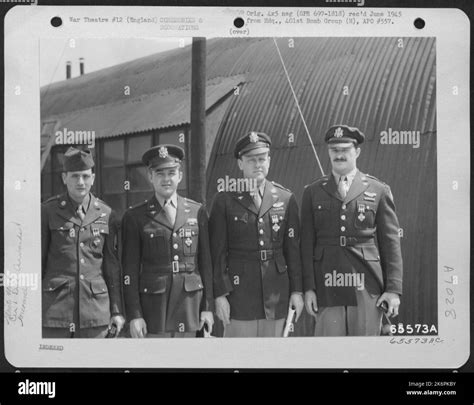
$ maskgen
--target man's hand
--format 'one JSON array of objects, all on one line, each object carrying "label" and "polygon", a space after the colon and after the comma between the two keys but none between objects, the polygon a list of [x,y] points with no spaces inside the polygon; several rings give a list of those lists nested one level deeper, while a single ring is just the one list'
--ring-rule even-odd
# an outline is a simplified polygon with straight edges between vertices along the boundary
[{"label": "man's hand", "polygon": [[145,320],[142,318],[136,318],[130,321],[130,329],[131,337],[134,338],[145,338],[147,334],[147,329]]},{"label": "man's hand", "polygon": [[212,331],[213,326],[214,322],[213,313],[210,311],[202,311],[200,315],[200,325],[199,329],[201,329],[205,324],[207,327],[207,332],[210,334]]},{"label": "man's hand", "polygon": [[301,294],[297,293],[292,293],[291,295],[289,304],[290,308],[294,308],[296,310],[296,314],[295,323],[297,322],[302,312],[304,305],[303,298]]},{"label": "man's hand", "polygon": [[311,290],[307,290],[305,294],[305,306],[306,310],[311,316],[316,317],[318,312],[317,299],[315,291]]},{"label": "man's hand", "polygon": [[392,317],[399,315],[400,297],[397,293],[384,292],[378,299],[376,305],[379,307],[384,301],[388,304],[387,316]]},{"label": "man's hand", "polygon": [[122,329],[125,323],[125,320],[123,316],[121,315],[115,315],[111,317],[109,324],[109,330],[112,326],[112,324],[115,324],[117,328],[116,336],[117,335],[118,335]]},{"label": "man's hand", "polygon": [[215,300],[216,314],[220,320],[224,323],[224,325],[230,324],[230,305],[225,295],[218,297]]}]

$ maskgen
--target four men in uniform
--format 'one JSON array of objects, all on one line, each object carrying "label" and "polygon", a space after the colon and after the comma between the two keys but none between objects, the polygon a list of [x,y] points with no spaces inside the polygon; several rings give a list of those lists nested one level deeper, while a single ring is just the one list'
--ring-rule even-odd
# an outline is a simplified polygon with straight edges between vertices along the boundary
[{"label": "four men in uniform", "polygon": [[[250,132],[237,141],[234,154],[247,189],[216,193],[208,220],[205,206],[176,194],[182,176],[183,149],[173,145],[158,145],[145,152],[142,159],[154,190],[153,198],[127,210],[122,221],[122,279],[126,313],[132,337],[194,337],[204,325],[208,332],[213,331],[214,313],[224,322],[224,337],[281,337],[289,308],[296,310],[296,321],[305,306],[308,313],[316,317],[315,336],[380,335],[383,307],[389,316],[397,315],[401,296],[402,268],[398,222],[390,187],[375,178],[358,171],[356,165],[364,135],[356,128],[339,125],[330,128],[325,137],[333,172],[305,187],[303,197],[300,228],[297,202],[292,192],[267,178],[270,165],[270,136],[260,132]],[[43,337],[102,337],[113,322],[120,331],[123,325],[120,286],[120,266],[114,246],[113,215],[109,207],[89,193],[94,180],[90,153],[72,148],[65,155],[63,179],[68,189],[68,194],[48,200],[42,207],[43,295]]]}]

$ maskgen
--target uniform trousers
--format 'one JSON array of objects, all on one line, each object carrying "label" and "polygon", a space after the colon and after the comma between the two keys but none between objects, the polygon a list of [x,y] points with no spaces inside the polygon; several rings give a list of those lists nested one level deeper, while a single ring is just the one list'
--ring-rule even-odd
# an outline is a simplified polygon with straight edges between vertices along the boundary
[{"label": "uniform trousers", "polygon": [[224,333],[223,337],[282,337],[285,323],[285,319],[273,320],[269,320],[263,319],[246,321],[231,319],[229,324],[224,326]]},{"label": "uniform trousers", "polygon": [[379,336],[381,332],[382,309],[376,306],[376,302],[379,296],[370,294],[364,289],[360,290],[356,290],[357,306],[346,306],[324,307],[319,308],[316,319],[315,332],[314,336]]},{"label": "uniform trousers", "polygon": [[108,329],[108,325],[104,325],[102,326],[86,328],[80,328],[73,332],[68,328],[43,327],[42,330],[43,338],[103,338],[107,335]]}]

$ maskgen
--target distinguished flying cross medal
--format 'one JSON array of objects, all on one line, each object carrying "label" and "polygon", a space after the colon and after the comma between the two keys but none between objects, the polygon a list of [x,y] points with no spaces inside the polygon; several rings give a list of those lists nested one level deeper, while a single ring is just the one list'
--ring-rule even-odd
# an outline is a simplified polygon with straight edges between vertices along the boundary
[{"label": "distinguished flying cross medal", "polygon": [[162,158],[167,158],[168,156],[168,149],[164,146],[163,146],[159,148],[159,157]]},{"label": "distinguished flying cross medal", "polygon": [[358,219],[362,222],[364,221],[365,217],[366,216],[362,213],[360,213],[358,217]]},{"label": "distinguished flying cross medal", "polygon": [[343,136],[343,130],[339,127],[335,130],[334,135],[337,138],[339,138]]},{"label": "distinguished flying cross medal", "polygon": [[278,232],[278,231],[280,228],[281,227],[277,224],[274,224],[272,228],[273,228],[274,232]]},{"label": "distinguished flying cross medal", "polygon": [[249,139],[251,143],[255,143],[258,142],[258,136],[256,132],[252,132],[249,136]]}]

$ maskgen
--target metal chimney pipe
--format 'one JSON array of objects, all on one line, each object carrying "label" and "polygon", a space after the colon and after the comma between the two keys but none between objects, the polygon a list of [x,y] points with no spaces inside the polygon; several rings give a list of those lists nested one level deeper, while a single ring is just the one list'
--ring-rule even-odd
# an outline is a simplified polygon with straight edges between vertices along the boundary
[{"label": "metal chimney pipe", "polygon": [[84,58],[80,57],[82,58],[79,58],[80,76],[84,75]]},{"label": "metal chimney pipe", "polygon": [[72,62],[68,61],[66,63],[66,79],[70,79],[71,77],[71,63]]}]

